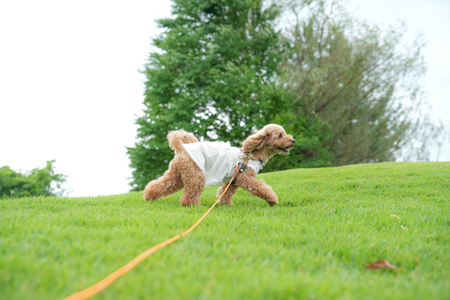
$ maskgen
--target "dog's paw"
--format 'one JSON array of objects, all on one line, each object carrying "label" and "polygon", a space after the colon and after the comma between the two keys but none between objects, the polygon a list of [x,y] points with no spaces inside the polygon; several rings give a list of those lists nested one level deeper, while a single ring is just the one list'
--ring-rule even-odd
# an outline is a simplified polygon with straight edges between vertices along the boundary
[{"label": "dog's paw", "polygon": [[202,207],[203,205],[198,201],[192,201],[194,202],[188,201],[180,201],[181,205],[185,207],[197,206]]},{"label": "dog's paw", "polygon": [[158,198],[150,193],[148,193],[144,192],[143,200],[144,198],[147,201],[156,201]]},{"label": "dog's paw", "polygon": [[278,204],[278,199],[274,199],[272,200],[268,200],[267,202],[270,206],[274,206],[274,205]]}]

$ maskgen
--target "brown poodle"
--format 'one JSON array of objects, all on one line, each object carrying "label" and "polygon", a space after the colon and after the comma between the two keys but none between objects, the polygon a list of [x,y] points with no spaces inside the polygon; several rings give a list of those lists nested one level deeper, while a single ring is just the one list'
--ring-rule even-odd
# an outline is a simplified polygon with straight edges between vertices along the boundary
[{"label": "brown poodle", "polygon": [[194,135],[183,130],[171,131],[168,135],[169,146],[175,151],[175,155],[167,170],[162,177],[149,182],[144,189],[144,200],[156,200],[174,193],[184,188],[184,192],[180,200],[182,206],[200,205],[200,197],[203,190],[206,186],[222,185],[218,190],[216,198],[220,197],[234,174],[234,167],[238,160],[242,161],[244,156],[251,156],[259,160],[249,160],[247,168],[237,176],[221,199],[220,204],[232,205],[232,197],[240,187],[263,199],[272,206],[278,203],[278,199],[272,188],[262,180],[258,180],[254,177],[274,154],[288,155],[295,142],[292,136],[287,134],[281,125],[269,124],[242,142],[242,149],[231,147],[228,143],[220,142],[199,142]]}]

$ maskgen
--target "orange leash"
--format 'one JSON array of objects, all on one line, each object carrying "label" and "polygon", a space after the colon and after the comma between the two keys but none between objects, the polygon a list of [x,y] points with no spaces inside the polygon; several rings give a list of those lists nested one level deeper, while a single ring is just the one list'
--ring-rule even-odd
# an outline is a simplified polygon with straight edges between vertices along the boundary
[{"label": "orange leash", "polygon": [[83,290],[73,294],[63,300],[82,300],[87,299],[95,295],[115,281],[117,279],[129,271],[137,265],[147,257],[158,250],[174,242],[182,236],[184,236],[188,234],[199,225],[202,221],[216,205],[228,189],[231,184],[237,175],[236,171],[233,177],[227,186],[225,190],[217,200],[205,214],[190,228],[184,232],[180,235],[177,235],[161,243],[156,245],[142,253],[128,263],[124,266],[112,273],[108,276],[99,282]]}]

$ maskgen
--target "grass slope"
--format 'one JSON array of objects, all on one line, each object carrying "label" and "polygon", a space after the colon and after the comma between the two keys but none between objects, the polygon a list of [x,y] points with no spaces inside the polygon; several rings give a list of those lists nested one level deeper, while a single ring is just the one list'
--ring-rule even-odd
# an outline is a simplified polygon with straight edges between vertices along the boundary
[{"label": "grass slope", "polygon": [[[237,193],[234,207],[216,207],[197,229],[187,236],[150,256],[134,269],[91,299],[450,299],[450,163],[385,163],[334,168],[292,170],[261,175],[275,190],[281,201],[273,208],[242,190]],[[0,299],[60,299],[96,283],[150,247],[185,230],[197,221],[214,201],[215,188],[207,188],[200,199],[205,207],[182,208],[178,202],[180,193],[154,203],[144,202],[141,193],[89,198],[28,198],[0,201]],[[384,258],[401,269],[367,270],[364,265]]]}]

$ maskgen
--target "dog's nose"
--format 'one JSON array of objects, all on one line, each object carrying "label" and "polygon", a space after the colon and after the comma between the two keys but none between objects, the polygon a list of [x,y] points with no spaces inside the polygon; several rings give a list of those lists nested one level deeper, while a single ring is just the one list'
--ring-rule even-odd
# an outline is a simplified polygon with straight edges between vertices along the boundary
[{"label": "dog's nose", "polygon": [[292,142],[294,145],[296,141],[293,139]]}]

